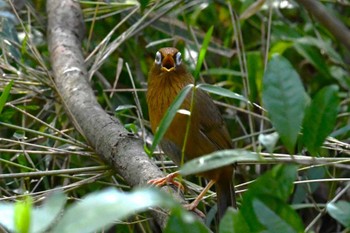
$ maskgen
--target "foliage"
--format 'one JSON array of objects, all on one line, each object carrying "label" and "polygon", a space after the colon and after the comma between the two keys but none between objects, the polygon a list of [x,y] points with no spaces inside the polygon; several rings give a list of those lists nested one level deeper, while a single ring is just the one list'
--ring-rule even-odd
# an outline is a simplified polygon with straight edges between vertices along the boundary
[{"label": "foliage", "polygon": [[[0,192],[0,232],[42,232],[46,230],[53,232],[74,232],[73,228],[86,232],[111,228],[116,232],[154,231],[147,208],[164,207],[172,209],[165,232],[206,232],[210,229],[219,232],[346,232],[349,227],[349,162],[350,120],[349,109],[350,73],[348,57],[349,51],[297,1],[216,1],[146,1],[81,1],[87,32],[83,47],[92,87],[100,104],[111,115],[115,114],[125,127],[143,138],[151,152],[158,152],[157,145],[172,119],[165,117],[163,128],[153,139],[149,129],[145,94],[148,70],[153,61],[155,52],[161,47],[174,46],[180,50],[188,67],[198,78],[195,86],[186,88],[169,111],[173,117],[181,104],[181,98],[197,87],[212,94],[224,116],[236,149],[229,151],[219,151],[184,165],[180,172],[187,175],[236,162],[237,172],[235,182],[239,209],[229,210],[220,223],[215,220],[215,195],[211,190],[198,208],[206,214],[205,225],[182,208],[166,195],[154,190],[146,189],[131,191],[127,183],[104,163],[80,134],[66,112],[53,79],[47,45],[45,1],[17,1],[15,9],[12,2],[0,0]],[[331,15],[350,28],[349,1],[320,1]],[[200,190],[197,185],[203,181],[187,176],[182,180],[190,191],[186,197],[192,199]],[[153,153],[155,161],[167,172],[173,171],[173,165],[162,153]],[[52,192],[61,188],[61,193]]]}]

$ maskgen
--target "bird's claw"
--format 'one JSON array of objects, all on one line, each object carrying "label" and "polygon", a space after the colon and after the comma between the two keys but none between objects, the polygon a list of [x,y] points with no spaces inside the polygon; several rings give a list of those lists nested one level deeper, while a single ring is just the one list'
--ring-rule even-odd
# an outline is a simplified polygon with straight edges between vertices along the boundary
[{"label": "bird's claw", "polygon": [[178,172],[173,172],[175,173],[168,174],[167,176],[160,178],[153,179],[148,181],[147,183],[153,186],[160,187],[165,186],[163,185],[169,184],[169,183],[174,185],[183,191],[184,191],[184,186],[179,182],[175,180],[174,180],[177,175],[178,177]]}]

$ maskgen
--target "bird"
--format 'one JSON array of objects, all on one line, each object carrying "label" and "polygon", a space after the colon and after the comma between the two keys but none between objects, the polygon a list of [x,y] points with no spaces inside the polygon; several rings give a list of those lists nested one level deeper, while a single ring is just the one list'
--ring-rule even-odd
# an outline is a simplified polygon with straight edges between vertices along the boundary
[{"label": "bird", "polygon": [[[228,130],[221,113],[208,93],[200,89],[195,89],[193,102],[191,91],[186,97],[180,108],[186,111],[178,111],[159,144],[164,153],[179,167],[182,163],[219,150],[232,149],[233,145]],[[152,132],[156,133],[158,127],[165,113],[178,94],[185,86],[195,83],[194,78],[182,61],[182,54],[178,49],[171,47],[166,47],[158,50],[155,55],[155,59],[149,72],[148,77],[147,103],[148,107],[150,124]],[[232,180],[234,169],[234,165],[230,165],[207,171],[197,175],[201,176],[209,180],[208,184],[192,203],[187,206],[187,209],[194,210],[211,186],[215,184],[215,188],[217,193],[217,215],[220,220],[229,206],[236,208],[236,204],[234,186]],[[164,177],[149,181],[149,183],[157,186],[161,186],[167,183],[179,184],[173,179],[180,173],[174,172]],[[190,121],[186,143],[184,142],[188,120]],[[185,148],[184,153],[181,152],[183,147]],[[191,109],[191,101],[193,105]]]}]

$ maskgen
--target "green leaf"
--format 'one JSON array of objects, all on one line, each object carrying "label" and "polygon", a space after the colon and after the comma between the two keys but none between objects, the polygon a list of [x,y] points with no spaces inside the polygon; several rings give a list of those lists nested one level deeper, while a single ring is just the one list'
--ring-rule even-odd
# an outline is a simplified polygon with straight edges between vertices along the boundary
[{"label": "green leaf", "polygon": [[206,226],[195,217],[191,214],[186,211],[182,208],[174,208],[170,216],[165,229],[164,232],[167,233],[192,232],[190,233],[209,233],[210,231]]},{"label": "green leaf", "polygon": [[202,44],[198,58],[194,74],[194,78],[197,79],[200,72],[201,67],[203,63],[208,46],[210,42],[213,31],[213,26],[211,26],[207,32],[203,40]]},{"label": "green leaf", "polygon": [[249,233],[251,232],[244,218],[240,212],[232,208],[229,208],[220,222],[219,229],[219,233]]},{"label": "green leaf", "polygon": [[332,42],[333,41],[329,40],[328,41],[321,38],[317,38],[308,36],[304,36],[304,37],[297,38],[297,44],[300,44],[308,46],[312,46],[316,47],[316,51],[323,51],[321,52],[325,54],[319,54],[321,57],[325,57],[322,55],[326,54],[331,59],[336,63],[340,64],[344,64],[340,55],[333,47],[334,47]]},{"label": "green leaf", "polygon": [[338,90],[338,86],[333,85],[322,88],[316,95],[311,103],[311,105],[307,108],[303,125],[303,141],[309,151],[312,155],[316,155],[319,149],[322,145],[327,136],[329,136],[333,129],[336,122],[337,112],[339,104]]},{"label": "green leaf", "polygon": [[260,159],[258,155],[248,151],[236,149],[230,150],[222,150],[211,153],[189,161],[182,166],[180,171],[179,171],[181,175],[185,176],[199,173],[210,170],[228,165],[240,161],[259,161]]},{"label": "green leaf", "polygon": [[[283,165],[277,165],[271,170],[267,172],[261,176],[253,183],[248,187],[248,191],[243,195],[243,201],[240,210],[249,227],[252,232],[259,232],[265,228],[258,218],[257,214],[254,209],[253,203],[254,199],[258,198],[265,203],[269,200],[272,199],[269,206],[271,206],[275,203],[285,203],[291,194],[293,189],[293,183],[296,177],[297,166],[293,165],[281,166]],[[292,209],[286,209],[287,212],[294,212],[286,216],[292,215],[297,216]],[[294,219],[299,217],[295,217],[289,221],[301,222],[300,219]],[[278,206],[272,209],[278,212]]]},{"label": "green leaf", "polygon": [[260,232],[267,233],[295,233],[300,232],[300,233],[304,232],[304,228],[301,221],[299,217],[293,209],[288,205],[284,203],[279,200],[268,200],[274,203],[270,206],[258,199],[253,199],[253,207],[255,214],[260,222],[266,229]]},{"label": "green leaf", "polygon": [[191,91],[194,86],[195,85],[191,84],[183,88],[180,92],[176,97],[164,115],[164,116],[161,121],[154,136],[153,142],[150,149],[150,151],[152,154],[156,147],[163,137],[174,118],[178,110],[190,91]]},{"label": "green leaf", "polygon": [[[164,193],[163,193],[158,190],[149,188],[136,190],[131,193],[125,193],[113,188],[111,188],[88,195],[79,202],[75,203],[67,209],[62,218],[54,228],[52,232],[56,233],[67,232],[73,233],[84,232],[86,233],[98,231],[103,228],[107,228],[116,222],[116,220],[122,220],[138,212],[147,210],[147,208],[154,207],[173,207],[177,205],[173,199]],[[84,217],[77,217],[82,215],[84,212]]]},{"label": "green leaf", "polygon": [[263,72],[264,70],[262,57],[260,52],[248,52],[247,55],[247,64],[248,74],[249,88],[250,92],[249,99],[250,101],[255,102],[259,101],[260,103],[263,77]]},{"label": "green leaf", "polygon": [[[292,201],[293,205],[298,204],[304,203],[307,198],[309,198],[310,193],[314,193],[319,186],[320,188],[320,183],[316,182],[307,182],[309,183],[305,183],[299,184],[297,185],[293,194],[293,199]],[[326,169],[323,168],[325,167],[315,167],[309,169],[301,174],[298,178],[299,181],[305,180],[321,180],[325,178],[326,174]]]},{"label": "green leaf", "polygon": [[264,107],[267,109],[272,124],[280,136],[282,141],[290,153],[293,153],[297,138],[300,131],[304,114],[306,94],[298,74],[297,73],[287,59],[278,55],[274,55],[267,66],[263,81],[263,93],[262,98]]},{"label": "green leaf", "polygon": [[15,226],[16,232],[21,233],[28,233],[30,229],[32,215],[31,217],[32,207],[33,200],[30,196],[26,196],[24,200],[19,202],[15,203],[14,210],[15,216],[14,214]]},{"label": "green leaf", "polygon": [[282,55],[284,52],[286,50],[292,46],[293,46],[293,43],[288,41],[280,41],[280,40],[276,42],[271,48],[269,54],[270,54],[272,55],[276,53]]},{"label": "green leaf", "polygon": [[327,210],[330,215],[339,222],[347,228],[350,228],[350,203],[346,201],[339,201],[336,203],[331,203],[327,204]]},{"label": "green leaf", "polygon": [[2,202],[0,204],[0,214],[1,212],[0,219],[0,225],[4,227],[11,232],[15,232],[16,231],[15,222],[14,203]]},{"label": "green leaf", "polygon": [[[57,192],[52,195],[44,202],[42,206],[35,208],[30,207],[31,203],[26,200],[24,202],[14,203],[10,203],[4,202],[0,203],[0,225],[4,226],[7,229],[12,232],[18,231],[19,232],[33,232],[31,233],[44,232],[55,221],[57,217],[61,212],[65,204],[66,200],[66,196],[61,192]],[[28,217],[28,211],[30,211],[30,217]],[[28,231],[23,230],[27,229]],[[21,231],[18,229],[22,229]]]},{"label": "green leaf", "polygon": [[7,86],[6,84],[6,87],[5,87],[3,92],[0,97],[0,114],[1,114],[4,107],[6,103],[12,87],[14,81],[12,79]]},{"label": "green leaf", "polygon": [[294,46],[300,55],[301,55],[309,61],[325,78],[329,78],[331,77],[330,72],[328,68],[328,66],[325,60],[320,52],[320,50],[313,46],[301,43],[295,42]]},{"label": "green leaf", "polygon": [[209,84],[200,84],[195,87],[198,88],[210,93],[219,95],[225,97],[236,99],[249,103],[249,100],[247,99],[243,96],[233,92],[229,90],[218,86],[214,86]]},{"label": "green leaf", "polygon": [[35,208],[33,209],[32,214],[31,232],[43,232],[48,229],[48,227],[52,225],[61,212],[65,205],[66,201],[66,195],[62,192],[56,192],[49,196],[48,198],[41,207]]}]

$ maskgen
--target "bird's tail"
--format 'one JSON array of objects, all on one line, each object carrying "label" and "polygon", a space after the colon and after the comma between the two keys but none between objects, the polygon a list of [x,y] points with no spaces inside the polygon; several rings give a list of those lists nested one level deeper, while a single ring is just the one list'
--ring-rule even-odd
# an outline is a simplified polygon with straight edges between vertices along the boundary
[{"label": "bird's tail", "polygon": [[232,207],[236,208],[236,203],[234,185],[232,181],[232,177],[226,177],[224,178],[218,179],[216,183],[217,201],[217,211],[218,219],[221,220],[221,219],[224,215],[228,207]]}]

